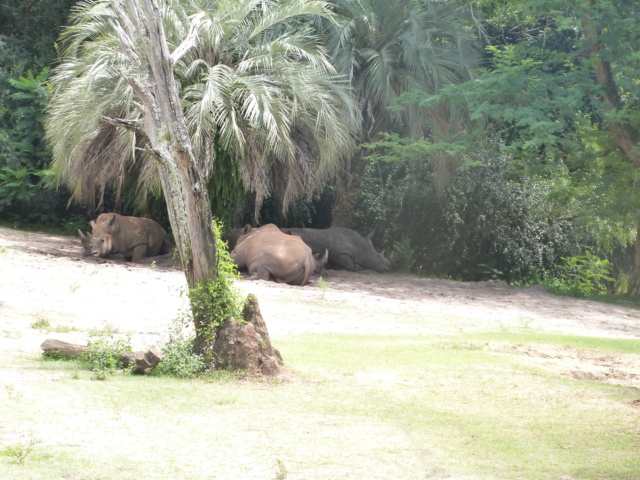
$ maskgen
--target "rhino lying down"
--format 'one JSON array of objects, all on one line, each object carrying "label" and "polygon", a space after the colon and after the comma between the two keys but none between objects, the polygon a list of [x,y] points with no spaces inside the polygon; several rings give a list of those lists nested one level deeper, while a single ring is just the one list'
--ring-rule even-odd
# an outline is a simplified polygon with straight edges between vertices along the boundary
[{"label": "rhino lying down", "polygon": [[112,255],[121,254],[127,260],[136,262],[144,258],[170,253],[172,248],[166,237],[166,233],[159,223],[147,218],[122,216],[114,213],[103,213],[95,221],[91,221],[92,232],[85,235],[78,229],[78,233],[86,256],[99,256],[104,258]]},{"label": "rhino lying down", "polygon": [[322,268],[327,259],[327,251],[324,257],[318,260],[318,266],[311,250],[299,237],[284,234],[274,224],[268,224],[258,228],[253,228],[247,225],[230,255],[232,259],[240,269],[246,268],[251,276],[250,279],[273,280],[279,283],[285,283],[293,285],[305,285],[308,281],[316,268]]},{"label": "rhino lying down", "polygon": [[333,227],[325,229],[301,228],[293,228],[283,229],[283,233],[299,236],[312,250],[314,254],[328,250],[329,255],[327,267],[352,271],[368,269],[383,273],[389,270],[390,261],[375,250],[371,241],[374,231],[365,237],[352,230],[341,227]]}]

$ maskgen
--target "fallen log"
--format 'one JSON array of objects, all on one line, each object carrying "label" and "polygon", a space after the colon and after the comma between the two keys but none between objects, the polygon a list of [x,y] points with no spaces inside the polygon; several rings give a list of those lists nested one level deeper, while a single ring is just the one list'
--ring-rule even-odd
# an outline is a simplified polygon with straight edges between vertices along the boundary
[{"label": "fallen log", "polygon": [[[133,373],[141,374],[156,367],[164,358],[159,349],[155,346],[151,346],[146,352],[141,351],[135,352],[124,352],[120,353],[119,360],[125,369],[133,365]],[[48,357],[72,359],[78,359],[89,350],[88,346],[74,344],[56,339],[47,339],[42,343],[40,348],[44,351],[43,355]]]}]

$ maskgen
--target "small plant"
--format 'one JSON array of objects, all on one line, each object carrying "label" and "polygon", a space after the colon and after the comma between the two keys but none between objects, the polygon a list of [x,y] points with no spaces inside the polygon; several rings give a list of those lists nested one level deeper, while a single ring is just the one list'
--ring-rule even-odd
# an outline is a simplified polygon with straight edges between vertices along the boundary
[{"label": "small plant", "polygon": [[233,397],[224,397],[220,398],[217,398],[212,400],[212,404],[215,405],[219,406],[230,405],[237,403],[237,398]]},{"label": "small plant", "polygon": [[284,462],[280,459],[276,459],[276,474],[275,478],[278,480],[282,480],[286,479],[288,475],[288,471]]},{"label": "small plant", "polygon": [[51,326],[50,321],[43,317],[40,317],[30,325],[32,329],[44,330],[48,330]]},{"label": "small plant", "polygon": [[49,331],[60,333],[67,333],[73,331],[77,331],[79,330],[75,327],[71,327],[66,325],[58,325],[50,328]]},{"label": "small plant", "polygon": [[154,259],[154,261],[152,261],[150,267],[152,271],[155,271],[157,268],[157,263]]},{"label": "small plant", "polygon": [[79,289],[81,285],[79,284],[73,284],[69,287],[72,293],[74,293]]},{"label": "small plant", "polygon": [[11,457],[20,465],[24,464],[28,457],[33,453],[36,446],[40,442],[32,433],[24,440],[19,443],[5,447],[0,453],[6,456]]},{"label": "small plant", "polygon": [[322,300],[324,300],[326,292],[327,292],[331,285],[327,282],[320,276],[318,279],[318,284],[322,290],[321,299]]},{"label": "small plant", "polygon": [[194,338],[188,335],[182,330],[180,326],[175,326],[167,344],[162,348],[164,359],[154,370],[154,374],[173,376],[179,378],[194,378],[200,376],[205,370],[205,363],[201,357],[193,352],[193,344]]},{"label": "small plant", "polygon": [[583,255],[569,258],[561,257],[565,264],[559,267],[560,272],[560,276],[547,282],[545,286],[556,293],[562,295],[566,295],[580,297],[585,297],[591,295],[598,295],[606,293],[605,281],[615,282],[609,275],[612,267],[607,259],[602,260],[588,251]]},{"label": "small plant", "polygon": [[123,352],[131,350],[130,339],[115,339],[113,335],[106,338],[101,338],[89,342],[88,349],[81,358],[89,367],[93,372],[93,378],[97,380],[105,380],[119,370],[125,369],[120,359]]},{"label": "small plant", "polygon": [[46,260],[50,260],[56,257],[53,256],[55,255],[50,254],[46,254],[45,257]]},{"label": "small plant", "polygon": [[22,398],[22,394],[15,389],[12,385],[5,385],[5,389],[7,393],[7,395],[10,399],[18,401]]},{"label": "small plant", "polygon": [[98,329],[94,328],[89,331],[89,335],[92,337],[107,337],[112,336],[119,333],[118,328],[113,325],[105,321],[102,328]]}]

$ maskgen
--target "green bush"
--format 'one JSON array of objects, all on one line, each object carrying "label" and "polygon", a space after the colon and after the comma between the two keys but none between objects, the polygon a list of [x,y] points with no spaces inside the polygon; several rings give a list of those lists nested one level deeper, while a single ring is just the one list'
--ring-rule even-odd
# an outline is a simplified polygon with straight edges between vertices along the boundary
[{"label": "green bush", "polygon": [[93,371],[93,378],[97,380],[105,380],[119,370],[124,370],[124,366],[121,362],[121,353],[131,351],[130,338],[116,338],[115,333],[104,337],[99,337],[89,341],[88,350],[81,356],[81,360]]},{"label": "green bush", "polygon": [[599,258],[587,251],[585,255],[581,255],[562,259],[565,263],[559,267],[560,274],[553,279],[543,284],[551,291],[558,294],[579,297],[585,297],[595,295],[606,294],[607,290],[605,282],[612,282],[615,280],[609,276],[611,270],[611,266],[608,260]]},{"label": "green bush", "polygon": [[554,184],[542,178],[529,177],[513,171],[517,162],[498,153],[480,152],[464,158],[464,164],[455,174],[442,193],[437,187],[433,164],[428,157],[399,161],[381,161],[367,172],[363,184],[357,219],[361,230],[376,227],[378,233],[374,239],[377,247],[394,250],[394,267],[404,271],[410,262],[410,271],[465,280],[503,279],[507,281],[531,281],[544,272],[553,276],[563,257],[569,258],[595,248],[588,227],[578,226],[576,209],[555,194]]},{"label": "green bush", "polygon": [[193,378],[201,376],[204,372],[206,367],[205,363],[201,356],[193,353],[193,336],[185,333],[179,325],[170,336],[169,340],[162,349],[163,354],[165,358],[154,370],[154,374],[171,376],[179,378]]}]

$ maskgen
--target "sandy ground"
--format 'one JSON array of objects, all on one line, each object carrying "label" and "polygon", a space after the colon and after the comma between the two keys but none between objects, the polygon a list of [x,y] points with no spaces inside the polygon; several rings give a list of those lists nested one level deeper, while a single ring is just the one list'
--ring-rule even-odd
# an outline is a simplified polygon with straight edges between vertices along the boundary
[{"label": "sandy ground", "polygon": [[[640,339],[640,310],[551,295],[540,287],[523,288],[511,287],[499,282],[457,282],[400,275],[326,270],[323,274],[324,288],[315,276],[304,288],[259,281],[239,281],[238,286],[243,292],[256,294],[275,346],[279,336],[308,332],[326,333],[430,336],[485,331],[493,332],[531,330],[584,336]],[[39,346],[46,337],[85,344],[89,329],[113,328],[131,335],[133,346],[141,349],[166,339],[169,328],[186,306],[182,292],[185,282],[183,273],[162,261],[139,264],[82,256],[82,248],[77,238],[19,231],[0,227],[0,355],[39,352]],[[544,345],[509,347],[508,353],[520,355],[567,376],[586,378],[640,388],[640,355],[599,355],[574,349]],[[69,327],[71,331],[62,333],[44,332],[30,327],[43,318],[54,327]],[[486,348],[503,349],[503,345],[491,344]]]}]

